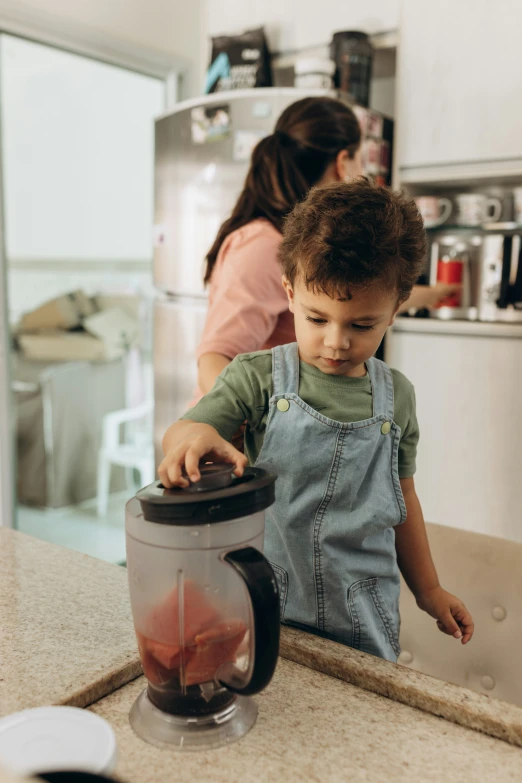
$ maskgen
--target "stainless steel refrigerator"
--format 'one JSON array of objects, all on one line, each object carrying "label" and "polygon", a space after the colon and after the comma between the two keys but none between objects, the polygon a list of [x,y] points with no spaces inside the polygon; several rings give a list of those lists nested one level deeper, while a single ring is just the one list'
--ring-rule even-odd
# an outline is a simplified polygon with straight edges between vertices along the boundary
[{"label": "stainless steel refrigerator", "polygon": [[[154,365],[156,458],[160,458],[161,440],[166,427],[186,411],[197,383],[195,352],[203,330],[208,300],[203,284],[204,259],[222,222],[229,214],[243,185],[253,147],[264,136],[270,134],[280,113],[293,102],[309,95],[330,95],[344,99],[340,94],[289,88],[263,88],[219,93],[183,103],[172,113],[155,121],[155,208],[153,277],[157,293],[154,308]],[[390,181],[393,122],[378,113],[354,106],[363,130],[363,165],[370,176]]]}]

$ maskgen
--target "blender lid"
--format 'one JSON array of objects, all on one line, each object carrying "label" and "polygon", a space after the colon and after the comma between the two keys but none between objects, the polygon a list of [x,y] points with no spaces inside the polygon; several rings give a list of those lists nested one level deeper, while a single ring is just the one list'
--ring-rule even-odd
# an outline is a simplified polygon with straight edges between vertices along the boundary
[{"label": "blender lid", "polygon": [[[234,465],[227,463],[207,463],[199,466],[200,476],[200,480],[196,482],[191,482],[189,487],[182,490],[184,492],[204,492],[221,489],[230,485],[234,478]],[[185,478],[189,478],[184,468],[182,472]]]},{"label": "blender lid", "polygon": [[167,489],[158,481],[138,491],[136,496],[140,503],[146,521],[179,526],[223,522],[252,514],[265,509],[274,502],[276,476],[260,468],[246,468],[241,479],[233,476],[234,465],[229,464],[215,463],[200,466],[201,480],[192,484],[188,487]]}]

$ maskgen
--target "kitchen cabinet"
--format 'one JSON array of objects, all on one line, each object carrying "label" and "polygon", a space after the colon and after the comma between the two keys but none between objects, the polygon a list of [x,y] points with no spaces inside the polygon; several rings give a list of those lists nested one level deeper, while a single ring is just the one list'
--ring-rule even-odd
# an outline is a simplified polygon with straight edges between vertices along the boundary
[{"label": "kitchen cabinet", "polygon": [[522,482],[519,475],[522,462],[522,439],[518,431],[522,418],[522,326],[463,322],[442,322],[429,319],[399,319],[387,338],[386,361],[405,374],[415,387],[420,435],[415,482],[426,520],[440,524],[522,542],[520,511],[522,507]]},{"label": "kitchen cabinet", "polygon": [[518,0],[500,0],[496,3],[486,0],[439,0],[435,3],[427,0],[402,0],[398,72],[398,132],[400,173],[402,182],[425,181],[437,178],[432,167],[449,166],[442,178],[451,179],[451,167],[463,163],[476,167],[501,171],[503,161],[518,161],[518,170],[522,160],[522,109],[519,98],[522,81],[522,48],[519,43],[522,24],[522,3]]}]

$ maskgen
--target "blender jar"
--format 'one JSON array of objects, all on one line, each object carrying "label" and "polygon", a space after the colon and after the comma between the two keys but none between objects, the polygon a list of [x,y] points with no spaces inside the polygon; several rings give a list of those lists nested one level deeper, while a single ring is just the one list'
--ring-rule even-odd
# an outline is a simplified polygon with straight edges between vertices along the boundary
[{"label": "blender jar", "polygon": [[249,697],[267,686],[276,667],[279,645],[279,599],[277,585],[271,566],[262,554],[264,533],[264,509],[273,503],[275,477],[263,470],[248,467],[241,479],[233,479],[232,466],[203,465],[201,481],[185,489],[166,489],[158,482],[142,490],[126,506],[127,564],[132,612],[141,660],[148,685],[131,710],[130,721],[137,733],[149,742],[167,742],[185,748],[219,745],[243,735],[254,724],[258,708]]}]

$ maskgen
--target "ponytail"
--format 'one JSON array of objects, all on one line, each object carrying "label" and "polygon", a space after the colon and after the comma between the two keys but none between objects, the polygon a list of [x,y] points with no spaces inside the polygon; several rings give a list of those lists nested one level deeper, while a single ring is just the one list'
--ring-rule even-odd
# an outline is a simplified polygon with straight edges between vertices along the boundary
[{"label": "ponytail", "polygon": [[256,146],[252,154],[251,164],[241,193],[231,215],[222,225],[206,258],[205,285],[210,281],[220,248],[228,235],[255,219],[265,218],[281,233],[284,220],[298,202],[303,200],[311,187],[319,181],[327,168],[341,150],[346,149],[353,158],[360,144],[360,129],[356,117],[350,108],[339,101],[329,98],[305,98],[289,106],[281,115],[272,134],[262,139]]}]

